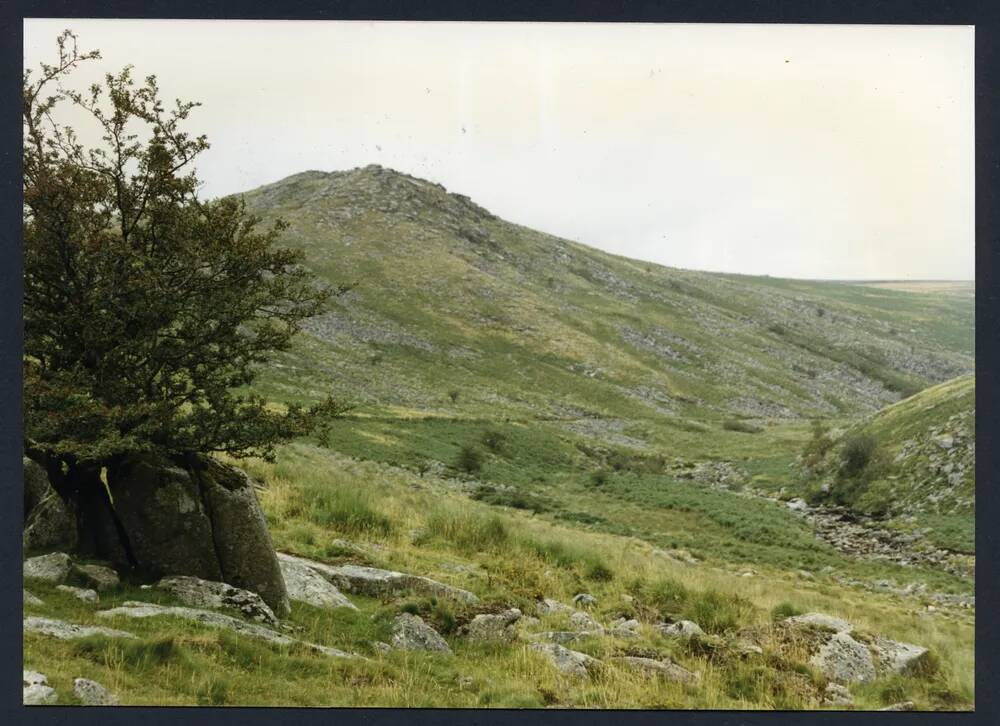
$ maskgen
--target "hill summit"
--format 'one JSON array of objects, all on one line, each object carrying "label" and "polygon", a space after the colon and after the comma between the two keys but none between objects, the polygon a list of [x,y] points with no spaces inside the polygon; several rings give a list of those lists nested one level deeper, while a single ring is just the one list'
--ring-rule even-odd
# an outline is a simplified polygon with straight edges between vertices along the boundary
[{"label": "hill summit", "polygon": [[290,223],[286,241],[307,251],[307,265],[329,283],[353,286],[332,311],[309,324],[310,337],[271,379],[285,397],[308,398],[331,389],[373,405],[447,409],[456,401],[485,403],[510,415],[608,419],[639,419],[664,415],[696,419],[828,417],[870,412],[928,386],[973,370],[972,299],[962,295],[928,295],[841,283],[801,281],[689,271],[623,258],[502,220],[465,196],[449,192],[441,185],[376,165],[338,172],[307,171],[245,193],[247,206],[265,218],[282,217]]}]

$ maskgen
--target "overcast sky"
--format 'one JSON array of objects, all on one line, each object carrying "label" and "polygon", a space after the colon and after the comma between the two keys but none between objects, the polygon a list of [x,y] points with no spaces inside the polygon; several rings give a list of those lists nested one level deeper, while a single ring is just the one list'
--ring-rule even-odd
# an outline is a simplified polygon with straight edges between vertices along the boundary
[{"label": "overcast sky", "polygon": [[972,27],[699,25],[225,21],[26,20],[25,55],[29,68],[53,58],[55,36],[66,26],[78,31],[83,49],[100,48],[104,59],[77,73],[72,84],[82,88],[104,72],[134,63],[138,77],[156,73],[165,97],[202,101],[188,128],[207,135],[212,145],[198,166],[206,197],[242,191],[306,169],[337,170],[376,163],[441,183],[512,221],[631,257],[687,268],[806,278],[972,279],[974,275],[974,32]]}]

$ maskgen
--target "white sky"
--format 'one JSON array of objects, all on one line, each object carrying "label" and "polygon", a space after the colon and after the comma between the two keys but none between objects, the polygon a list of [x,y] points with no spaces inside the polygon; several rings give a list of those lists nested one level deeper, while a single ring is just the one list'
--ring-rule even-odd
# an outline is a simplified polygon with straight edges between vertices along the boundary
[{"label": "white sky", "polygon": [[165,97],[202,101],[187,127],[213,143],[198,166],[206,197],[242,191],[306,169],[336,170],[376,163],[442,183],[507,219],[623,255],[688,268],[806,278],[972,279],[974,275],[974,30],[966,26],[824,26],[225,21],[45,20],[25,20],[25,59],[29,68],[54,57],[55,37],[66,26],[78,32],[83,49],[100,48],[103,58],[74,75],[78,88],[131,62],[138,77],[156,73]]}]

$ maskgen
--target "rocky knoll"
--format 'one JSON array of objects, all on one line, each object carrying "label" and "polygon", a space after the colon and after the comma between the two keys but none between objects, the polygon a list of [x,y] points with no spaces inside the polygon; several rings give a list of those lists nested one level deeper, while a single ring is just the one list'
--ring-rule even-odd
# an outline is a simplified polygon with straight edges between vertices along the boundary
[{"label": "rocky knoll", "polygon": [[[85,482],[52,481],[61,474],[46,470],[31,459],[24,458],[26,520],[24,531],[25,550],[60,546],[111,562],[115,567],[147,577],[186,576],[222,583],[258,594],[278,618],[288,614],[289,603],[283,576],[252,482],[244,472],[203,456],[171,459],[143,455],[128,457],[106,471],[107,488],[96,472]],[[25,576],[53,580],[65,580],[68,557],[64,554],[33,563]],[[106,568],[100,570],[81,565],[79,574],[97,589],[113,587],[118,575]],[[72,497],[56,492],[72,488]]]}]

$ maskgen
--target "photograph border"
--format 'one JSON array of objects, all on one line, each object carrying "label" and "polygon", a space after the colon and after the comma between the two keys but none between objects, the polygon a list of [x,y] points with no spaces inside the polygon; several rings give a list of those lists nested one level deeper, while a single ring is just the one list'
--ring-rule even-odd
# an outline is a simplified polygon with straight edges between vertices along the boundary
[{"label": "photograph border", "polygon": [[[682,2],[598,2],[591,0],[548,2],[391,2],[323,2],[319,0],[291,0],[282,3],[247,0],[52,1],[14,2],[0,6],[3,54],[0,78],[8,102],[0,113],[0,134],[3,140],[0,168],[3,244],[0,250],[0,465],[0,537],[0,573],[6,598],[0,609],[4,657],[0,666],[0,720],[7,723],[167,724],[261,724],[283,719],[297,723],[432,724],[448,723],[515,724],[525,720],[579,726],[617,721],[633,724],[764,724],[897,723],[1000,724],[996,683],[1000,682],[997,653],[1000,643],[992,615],[997,609],[997,525],[1000,508],[989,490],[1000,467],[999,432],[995,413],[1000,407],[997,367],[1000,290],[1000,229],[998,225],[1000,162],[996,139],[1000,126],[997,99],[1000,80],[997,57],[999,4],[986,2],[906,2],[885,0],[805,2],[698,0]],[[100,708],[24,707],[15,689],[16,666],[22,655],[21,610],[14,597],[21,575],[21,348],[22,342],[21,173],[19,85],[22,71],[23,21],[24,17],[373,20],[416,20],[733,23],[938,24],[975,25],[976,127],[976,408],[992,414],[977,417],[976,599],[985,616],[976,622],[976,711],[972,713],[916,712],[887,715],[875,712],[617,711],[449,709],[321,708],[230,707],[218,708],[140,707]]]}]

